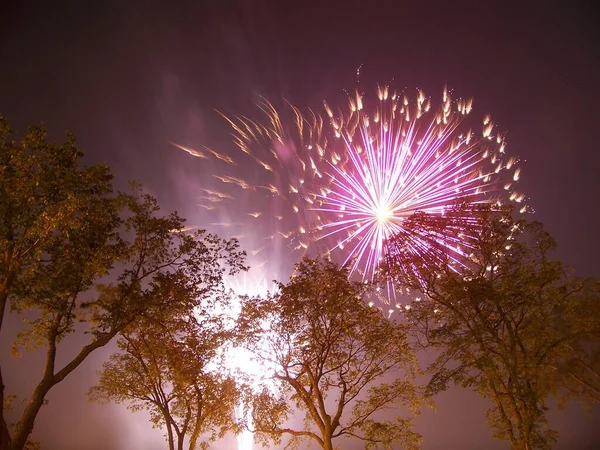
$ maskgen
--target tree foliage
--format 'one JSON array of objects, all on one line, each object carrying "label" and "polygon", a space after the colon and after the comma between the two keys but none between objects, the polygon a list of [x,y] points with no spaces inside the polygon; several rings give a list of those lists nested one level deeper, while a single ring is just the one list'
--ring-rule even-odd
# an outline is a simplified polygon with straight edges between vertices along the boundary
[{"label": "tree foliage", "polygon": [[554,373],[554,382],[558,388],[562,403],[575,399],[583,402],[591,408],[595,404],[600,403],[600,304],[599,296],[600,283],[595,279],[587,279],[582,282],[575,307],[559,317],[557,325],[560,335],[570,337],[557,350],[550,360],[550,366]]},{"label": "tree foliage", "polygon": [[228,339],[230,333],[223,332],[223,323],[220,317],[214,313],[197,311],[193,316],[171,317],[171,311],[165,311],[161,317],[153,317],[124,332],[117,342],[120,352],[111,356],[110,361],[104,364],[99,384],[90,391],[92,400],[113,400],[119,403],[126,403],[132,411],[144,409],[149,410],[154,426],[164,427],[167,431],[166,435],[170,450],[183,450],[187,437],[188,449],[208,448],[207,442],[202,441],[202,435],[207,435],[206,441],[215,440],[233,428],[232,414],[239,396],[235,380],[225,375],[220,360],[222,347]]},{"label": "tree foliage", "polygon": [[[15,342],[14,351],[44,348],[46,354],[43,372],[11,434],[5,415],[5,388],[0,375],[0,449],[22,450],[33,428],[35,419],[50,389],[62,381],[92,353],[139,320],[153,316],[164,310],[192,311],[199,301],[221,287],[224,272],[243,269],[243,256],[235,240],[226,241],[201,231],[192,235],[184,233],[184,220],[176,214],[161,216],[155,199],[136,188],[131,194],[114,194],[111,183],[112,175],[106,166],[81,166],[79,162],[82,155],[71,135],[64,144],[49,143],[43,126],[33,127],[19,143],[10,139],[11,131],[3,118],[0,122],[0,295],[0,324],[9,303],[11,313],[21,315],[28,323]],[[77,354],[64,365],[56,365],[60,342],[77,328],[85,326],[89,340],[81,345]]]},{"label": "tree foliage", "polygon": [[[412,430],[410,416],[418,409],[419,397],[413,382],[418,366],[407,342],[404,328],[390,321],[379,311],[366,305],[362,299],[367,290],[364,284],[349,281],[347,270],[320,259],[305,259],[296,266],[296,273],[287,285],[279,283],[279,292],[266,299],[246,299],[239,324],[244,330],[255,329],[254,339],[247,340],[247,345],[270,376],[251,399],[253,421],[257,439],[265,444],[271,441],[280,442],[283,435],[291,436],[293,444],[307,438],[327,450],[333,449],[333,440],[344,436],[362,440],[367,448],[390,448],[396,442],[408,448],[415,448],[421,438]],[[293,427],[286,423],[294,408],[305,413],[304,427]],[[401,407],[407,409],[405,418],[397,411],[388,411]]]},{"label": "tree foliage", "polygon": [[398,288],[421,292],[422,300],[411,302],[407,316],[426,339],[426,344],[439,350],[439,356],[431,368],[433,376],[429,385],[429,393],[441,392],[451,380],[465,387],[472,387],[494,404],[486,416],[496,438],[509,440],[513,449],[548,449],[558,435],[548,428],[545,416],[547,398],[558,391],[557,379],[569,371],[556,372],[570,366],[565,357],[573,346],[590,342],[588,338],[599,331],[600,321],[580,320],[593,304],[597,310],[599,298],[596,283],[572,277],[559,261],[549,258],[556,244],[539,223],[513,219],[510,208],[492,208],[461,205],[444,217],[416,216],[405,224],[427,241],[431,250],[425,258],[415,258],[403,250],[407,241],[400,236],[390,242],[386,269]]}]

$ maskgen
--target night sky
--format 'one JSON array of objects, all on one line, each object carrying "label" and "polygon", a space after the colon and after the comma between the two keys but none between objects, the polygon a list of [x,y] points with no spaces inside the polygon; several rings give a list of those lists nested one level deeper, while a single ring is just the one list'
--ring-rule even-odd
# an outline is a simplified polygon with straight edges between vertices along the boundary
[{"label": "night sky", "polygon": [[[298,106],[319,109],[324,99],[334,104],[357,86],[357,68],[361,66],[359,84],[367,94],[373,94],[377,82],[409,90],[421,88],[435,99],[446,84],[459,96],[474,97],[474,116],[490,114],[500,129],[507,131],[508,153],[520,156],[523,177],[519,188],[529,196],[535,219],[543,222],[559,243],[558,256],[583,276],[600,275],[598,228],[600,196],[598,136],[600,39],[597,16],[589,6],[557,6],[552,2],[486,3],[379,1],[222,1],[21,2],[0,6],[0,111],[20,133],[31,123],[45,122],[53,139],[62,141],[65,129],[75,132],[87,163],[107,163],[113,167],[119,189],[130,179],[139,179],[167,211],[176,209],[192,223],[210,229],[212,221],[196,204],[202,188],[215,186],[213,162],[193,158],[169,145],[170,140],[192,146],[208,145],[226,154],[237,154],[225,122],[216,112],[251,114],[258,94],[275,99],[285,98]],[[141,414],[133,415],[114,405],[89,405],[84,394],[96,378],[96,370],[113,348],[98,352],[49,395],[49,403],[38,416],[34,435],[46,449],[79,450],[165,448],[159,431],[152,430]],[[506,443],[493,440],[485,424],[486,403],[470,392],[454,388],[436,398],[437,412],[425,411],[416,424],[425,437],[424,449],[508,449]],[[570,405],[565,412],[550,412],[550,422],[561,434],[557,449],[589,449],[600,439],[600,430],[578,405]],[[36,368],[36,354],[13,362],[8,355],[10,335],[18,328],[15,320],[2,331],[1,352],[8,390],[24,394],[30,387],[28,374]],[[74,346],[82,336],[76,335],[66,344]],[[233,440],[213,448],[232,448]]]}]

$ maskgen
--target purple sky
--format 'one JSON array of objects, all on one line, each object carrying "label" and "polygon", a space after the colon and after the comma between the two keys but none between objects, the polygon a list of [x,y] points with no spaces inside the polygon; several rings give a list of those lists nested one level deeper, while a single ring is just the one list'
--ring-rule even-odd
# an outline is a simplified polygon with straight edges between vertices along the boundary
[{"label": "purple sky", "polygon": [[[345,98],[344,90],[356,87],[356,69],[361,65],[361,85],[369,95],[377,82],[410,89],[418,87],[435,98],[445,83],[460,95],[474,97],[477,117],[490,113],[500,129],[507,130],[508,151],[523,160],[520,190],[530,196],[536,219],[542,221],[559,243],[559,256],[583,275],[600,275],[598,227],[600,153],[596,133],[600,101],[597,15],[588,7],[560,7],[551,2],[520,2],[515,7],[499,1],[486,6],[456,2],[412,2],[420,7],[397,1],[362,2],[356,1],[191,1],[15,2],[0,13],[0,111],[18,131],[33,123],[46,122],[53,138],[61,140],[65,129],[74,131],[88,161],[111,164],[121,188],[128,179],[140,179],[166,210],[176,209],[192,223],[209,227],[208,218],[193,199],[212,184],[213,162],[195,159],[167,144],[170,140],[196,147],[206,143],[224,153],[235,154],[227,126],[214,111],[249,113],[258,92],[274,99],[283,96],[298,106],[319,108],[324,98],[332,103]],[[133,415],[114,405],[89,405],[84,394],[96,378],[96,370],[112,349],[107,348],[96,354],[53,391],[36,424],[35,436],[42,441],[44,449],[85,450],[101,449],[164,448],[161,436],[139,415]],[[426,439],[423,449],[506,449],[507,444],[492,440],[483,415],[487,405],[472,393],[454,388],[436,398],[437,412],[425,411],[416,424]],[[562,434],[556,449],[591,449],[600,432],[576,404],[563,413],[550,412],[551,424]],[[36,354],[13,362],[8,355],[9,339],[17,325],[11,322],[0,338],[7,389],[25,394],[37,366]],[[73,336],[65,351],[75,347],[80,336]]]}]

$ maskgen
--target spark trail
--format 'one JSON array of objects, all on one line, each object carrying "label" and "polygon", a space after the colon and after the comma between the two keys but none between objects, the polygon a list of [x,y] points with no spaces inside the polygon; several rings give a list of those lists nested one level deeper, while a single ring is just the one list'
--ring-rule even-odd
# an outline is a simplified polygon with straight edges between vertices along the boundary
[{"label": "spark trail", "polygon": [[[403,226],[406,220],[418,212],[442,216],[459,201],[481,204],[523,203],[524,195],[514,190],[520,175],[517,158],[506,154],[506,139],[487,115],[480,123],[471,121],[472,100],[454,99],[445,88],[437,105],[420,90],[414,98],[378,86],[376,98],[371,99],[358,92],[348,98],[346,111],[324,104],[324,115],[310,110],[305,114],[289,103],[279,110],[263,97],[257,104],[259,118],[222,115],[232,127],[234,142],[242,153],[234,157],[218,157],[238,175],[220,174],[215,178],[230,189],[228,193],[235,197],[234,189],[263,198],[275,199],[286,208],[273,216],[257,209],[252,199],[245,201],[247,220],[260,220],[260,228],[270,230],[269,238],[286,239],[291,250],[329,252],[340,254],[342,262],[351,264],[352,272],[360,274],[364,279],[373,279],[384,253],[386,240],[395,235],[406,236],[406,250],[426,256],[431,237],[426,240]],[[437,244],[451,246],[452,251],[461,254],[468,252],[468,240],[456,239],[459,233],[450,237],[440,236]],[[253,166],[257,174],[252,182],[239,175],[240,168]],[[194,150],[177,144],[179,148],[195,156]],[[199,158],[218,153],[209,151],[200,153]]]}]

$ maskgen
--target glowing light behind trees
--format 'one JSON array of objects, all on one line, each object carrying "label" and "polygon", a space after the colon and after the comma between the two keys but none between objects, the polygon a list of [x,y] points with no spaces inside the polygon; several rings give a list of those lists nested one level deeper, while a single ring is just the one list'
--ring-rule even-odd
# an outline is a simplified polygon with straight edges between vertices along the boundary
[{"label": "glowing light behind trees", "polygon": [[[268,283],[264,274],[259,270],[250,269],[250,271],[239,274],[235,277],[228,280],[228,287],[234,294],[231,307],[225,312],[232,320],[233,327],[241,312],[241,301],[242,297],[252,298],[257,297],[266,297],[269,293],[274,291],[275,287]],[[225,350],[226,367],[233,372],[242,372],[250,384],[250,389],[254,390],[271,375],[266,368],[257,364],[252,353],[248,350],[238,345],[234,345],[230,343]],[[236,420],[245,422],[247,426],[236,435],[237,445],[238,450],[252,450],[254,446],[254,439],[251,407],[240,402],[234,412]]]}]

